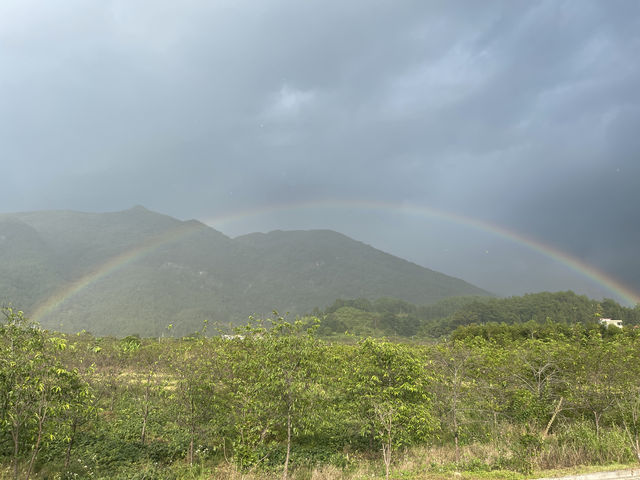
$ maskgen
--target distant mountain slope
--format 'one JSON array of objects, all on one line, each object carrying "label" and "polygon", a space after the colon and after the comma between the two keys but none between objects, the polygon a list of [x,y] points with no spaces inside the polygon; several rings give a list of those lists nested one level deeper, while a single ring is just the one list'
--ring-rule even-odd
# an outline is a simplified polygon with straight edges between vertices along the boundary
[{"label": "distant mountain slope", "polygon": [[182,221],[138,207],[126,211],[110,213],[84,213],[65,211],[0,214],[0,301],[13,303],[49,327],[72,331],[86,329],[98,334],[125,334],[160,335],[170,323],[174,325],[173,334],[185,334],[199,329],[205,319],[223,323],[243,321],[251,314],[267,314],[273,309],[299,314],[329,304],[337,298],[363,298],[393,297],[419,304],[425,304],[456,295],[488,295],[484,291],[463,281],[413,264],[331,231],[301,231],[252,234],[233,239],[195,220]]},{"label": "distant mountain slope", "polygon": [[0,216],[0,302],[4,304],[11,302],[20,306],[30,306],[54,292],[55,286],[63,282],[55,262],[55,254],[34,228],[15,217]]},{"label": "distant mountain slope", "polygon": [[462,280],[433,271],[381,251],[336,232],[327,230],[306,231],[275,231],[267,234],[255,233],[236,238],[238,242],[259,250],[259,268],[255,273],[254,291],[258,291],[261,298],[268,298],[279,292],[288,309],[295,311],[308,310],[309,306],[328,305],[337,298],[366,298],[373,299],[386,296],[421,304],[431,303],[446,297],[461,295],[486,295],[486,292]]}]

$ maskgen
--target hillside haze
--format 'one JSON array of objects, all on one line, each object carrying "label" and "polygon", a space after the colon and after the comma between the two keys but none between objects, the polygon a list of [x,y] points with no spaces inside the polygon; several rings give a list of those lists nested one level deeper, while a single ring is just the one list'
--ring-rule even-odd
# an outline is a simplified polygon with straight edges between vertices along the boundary
[{"label": "hillside haze", "polygon": [[369,298],[392,297],[418,304],[428,304],[449,297],[461,295],[489,295],[486,291],[461,280],[428,269],[388,254],[336,232],[327,230],[297,231],[279,231],[249,234],[233,239],[195,220],[183,221],[138,207],[126,211],[110,213],[85,213],[66,211],[31,212],[0,215],[0,300],[20,308],[47,327],[69,331],[88,330],[96,334],[125,335],[135,333],[147,336],[163,334],[170,323],[174,334],[182,335],[201,329],[204,320],[217,323],[244,322],[250,314],[263,315],[275,310],[297,314],[328,305],[337,298]]}]

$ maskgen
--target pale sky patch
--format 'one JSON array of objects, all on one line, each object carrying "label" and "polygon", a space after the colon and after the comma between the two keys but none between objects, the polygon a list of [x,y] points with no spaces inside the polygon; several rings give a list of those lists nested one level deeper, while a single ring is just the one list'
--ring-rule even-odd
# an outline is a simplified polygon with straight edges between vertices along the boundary
[{"label": "pale sky patch", "polygon": [[300,114],[306,109],[310,107],[316,99],[316,92],[313,90],[306,90],[298,89],[290,85],[285,83],[280,88],[275,94],[272,94],[266,112],[266,116],[276,118],[280,118],[284,119],[296,116]]}]

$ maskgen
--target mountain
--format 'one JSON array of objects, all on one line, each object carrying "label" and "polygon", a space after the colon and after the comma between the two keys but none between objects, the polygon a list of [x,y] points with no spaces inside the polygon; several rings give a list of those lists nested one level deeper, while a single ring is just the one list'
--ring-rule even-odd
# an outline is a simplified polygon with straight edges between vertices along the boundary
[{"label": "mountain", "polygon": [[[461,280],[425,268],[381,251],[336,232],[327,230],[307,231],[275,231],[267,234],[255,233],[235,238],[237,241],[260,252],[259,259],[259,268],[255,273],[254,290],[259,292],[259,298],[269,298],[278,292],[290,311],[309,311],[308,305],[321,306],[328,305],[338,298],[366,298],[393,297],[420,304],[428,304],[449,296],[486,294],[487,293]],[[294,268],[282,268],[287,265]]]},{"label": "mountain", "polygon": [[367,298],[392,297],[418,304],[427,304],[456,295],[489,295],[485,291],[463,281],[416,265],[332,231],[279,231],[249,234],[233,239],[195,220],[183,221],[138,207],[120,212],[106,213],[86,213],[66,211],[29,212],[0,215],[0,302],[11,303],[47,327],[69,331],[89,330],[96,334],[124,335],[138,333],[146,336],[163,334],[170,323],[174,334],[182,335],[201,329],[204,320],[221,323],[244,322],[250,314],[265,315],[275,309],[283,312],[302,313],[330,304],[337,298]]}]

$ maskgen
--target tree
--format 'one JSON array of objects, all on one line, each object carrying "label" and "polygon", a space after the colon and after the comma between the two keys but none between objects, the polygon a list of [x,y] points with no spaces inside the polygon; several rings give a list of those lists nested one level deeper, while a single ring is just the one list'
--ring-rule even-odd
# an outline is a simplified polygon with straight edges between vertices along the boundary
[{"label": "tree", "polygon": [[460,430],[463,419],[464,409],[470,394],[477,393],[477,386],[470,374],[473,349],[459,341],[441,343],[434,351],[433,360],[437,371],[442,373],[438,378],[437,387],[437,394],[446,423],[451,428],[454,438],[456,462],[460,462],[459,443]]},{"label": "tree", "polygon": [[562,342],[545,342],[538,340],[529,340],[521,344],[511,346],[511,363],[514,367],[510,375],[511,403],[511,412],[515,419],[527,426],[530,431],[548,432],[549,422],[557,416],[557,409],[561,407],[568,386],[567,379],[564,374],[563,363],[566,358],[566,344]]},{"label": "tree", "polygon": [[603,416],[615,406],[616,400],[614,393],[616,388],[615,382],[621,365],[619,359],[620,342],[615,340],[609,341],[602,340],[599,330],[589,332],[591,333],[578,344],[573,346],[568,358],[572,359],[576,364],[571,376],[571,393],[573,408],[593,417],[596,433],[596,437],[600,437],[601,426]]},{"label": "tree", "polygon": [[[252,443],[273,441],[285,444],[285,456],[283,468],[283,480],[288,479],[293,441],[297,435],[312,431],[314,422],[318,419],[320,414],[317,404],[323,394],[319,384],[322,344],[314,335],[317,319],[311,325],[300,320],[290,323],[274,311],[274,318],[270,320],[271,325],[268,329],[261,326],[250,325],[242,329],[241,354],[250,349],[251,353],[236,357],[236,383],[234,391],[237,424],[243,444],[242,449],[251,448]],[[251,424],[261,426],[258,430],[250,428]]]},{"label": "tree", "polygon": [[177,423],[187,431],[188,442],[187,461],[193,467],[195,446],[197,441],[204,437],[203,433],[218,416],[223,415],[224,403],[221,398],[220,371],[223,367],[224,360],[216,350],[212,348],[211,340],[202,335],[196,335],[185,340],[171,350],[170,367],[176,377],[176,384],[171,397],[175,402]]},{"label": "tree", "polygon": [[66,348],[66,340],[59,338],[51,337],[35,324],[28,321],[22,311],[15,311],[11,308],[3,308],[4,323],[0,325],[0,403],[3,407],[0,423],[3,432],[9,431],[13,446],[12,457],[13,477],[18,480],[20,472],[20,460],[28,451],[30,453],[25,475],[26,480],[32,474],[37,456],[46,437],[53,440],[57,434],[52,430],[48,430],[52,420],[60,417],[73,406],[69,398],[84,398],[80,392],[85,392],[87,387],[75,371],[68,370],[56,359],[55,350]]},{"label": "tree", "polygon": [[387,478],[390,474],[390,468],[393,458],[393,451],[400,446],[426,441],[436,425],[436,421],[432,414],[431,398],[428,392],[428,384],[429,378],[422,364],[409,347],[369,338],[359,343],[354,363],[350,367],[350,374],[346,380],[354,415],[359,421],[361,435],[371,437],[380,444]]}]

